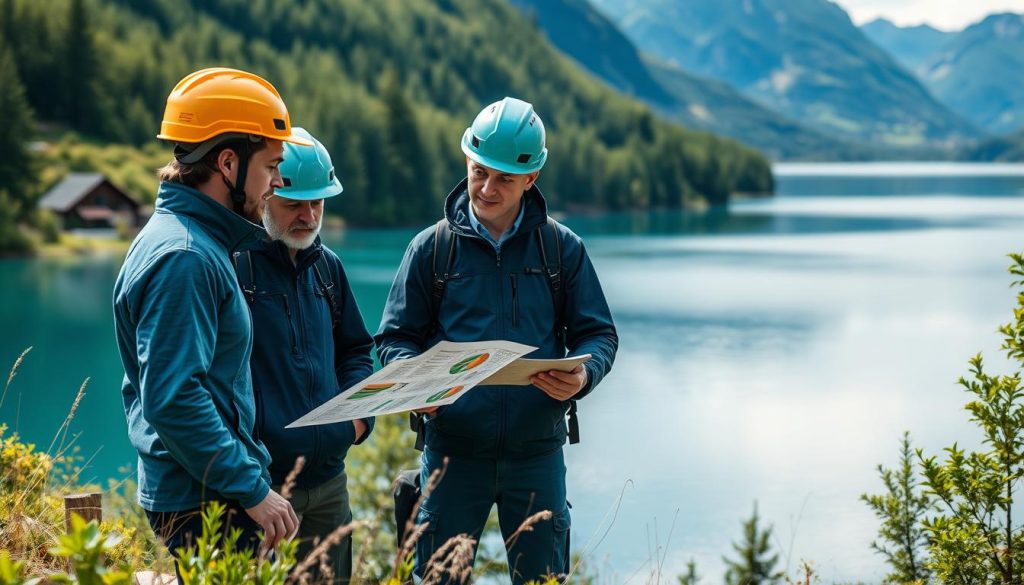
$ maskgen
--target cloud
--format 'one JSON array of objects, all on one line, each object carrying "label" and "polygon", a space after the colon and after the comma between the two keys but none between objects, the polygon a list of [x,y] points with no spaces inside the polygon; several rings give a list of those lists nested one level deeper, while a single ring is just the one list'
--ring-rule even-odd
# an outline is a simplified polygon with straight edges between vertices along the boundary
[{"label": "cloud", "polygon": [[943,30],[960,30],[982,19],[989,14],[1000,12],[1011,12],[1024,13],[1024,4],[1019,0],[974,0],[967,2],[960,0],[835,0],[837,4],[844,8],[855,23],[860,24],[882,17],[902,26],[915,25],[925,23]]}]

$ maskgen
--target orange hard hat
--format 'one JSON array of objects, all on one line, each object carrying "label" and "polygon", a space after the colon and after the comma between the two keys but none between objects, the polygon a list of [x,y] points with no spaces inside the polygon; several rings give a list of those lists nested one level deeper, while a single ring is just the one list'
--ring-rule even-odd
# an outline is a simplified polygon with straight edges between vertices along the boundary
[{"label": "orange hard hat", "polygon": [[244,134],[312,146],[310,141],[293,133],[287,108],[279,93],[269,82],[254,74],[236,69],[219,67],[199,70],[188,75],[175,86],[168,97],[158,138],[179,143],[198,144],[224,134]]}]

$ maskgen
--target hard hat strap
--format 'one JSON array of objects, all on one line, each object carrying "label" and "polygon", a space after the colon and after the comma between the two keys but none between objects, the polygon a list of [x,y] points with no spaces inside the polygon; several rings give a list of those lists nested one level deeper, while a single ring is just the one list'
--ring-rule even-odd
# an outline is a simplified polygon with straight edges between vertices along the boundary
[{"label": "hard hat strap", "polygon": [[229,190],[232,202],[232,208],[235,213],[242,217],[247,219],[244,212],[244,208],[246,200],[245,186],[251,151],[250,143],[247,139],[240,144],[236,151],[239,161],[238,173],[234,184],[231,183],[226,176],[222,175],[224,181]]}]

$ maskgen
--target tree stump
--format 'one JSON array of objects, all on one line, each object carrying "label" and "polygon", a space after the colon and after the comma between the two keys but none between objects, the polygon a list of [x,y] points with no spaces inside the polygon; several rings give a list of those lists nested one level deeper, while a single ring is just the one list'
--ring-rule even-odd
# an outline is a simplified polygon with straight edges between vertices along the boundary
[{"label": "tree stump", "polygon": [[71,523],[72,513],[77,513],[81,518],[87,522],[95,520],[99,523],[102,519],[102,497],[101,493],[89,493],[85,494],[80,494],[68,495],[64,497],[65,519],[66,531],[71,532]]}]

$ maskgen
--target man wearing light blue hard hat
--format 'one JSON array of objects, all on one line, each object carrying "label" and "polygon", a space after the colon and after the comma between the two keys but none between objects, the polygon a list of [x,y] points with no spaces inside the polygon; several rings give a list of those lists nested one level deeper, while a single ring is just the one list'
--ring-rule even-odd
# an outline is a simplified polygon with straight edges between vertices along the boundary
[{"label": "man wearing light blue hard hat", "polygon": [[[306,460],[289,499],[300,518],[298,559],[302,559],[313,549],[314,539],[324,540],[336,528],[352,521],[344,462],[349,447],[365,440],[373,426],[373,419],[288,429],[284,427],[372,373],[372,340],[364,324],[340,259],[319,240],[325,198],[337,196],[344,191],[325,147],[301,127],[293,131],[312,142],[313,146],[287,145],[279,168],[283,185],[263,200],[262,219],[269,238],[233,256],[240,285],[252,310],[254,337],[251,367],[257,410],[256,432],[272,456],[270,471],[274,486],[281,486],[300,455]],[[351,539],[347,537],[328,552],[333,582],[344,583],[350,579],[352,562]],[[326,575],[317,574],[316,582],[323,582]]]},{"label": "man wearing light blue hard hat", "polygon": [[[612,366],[619,340],[594,268],[578,235],[548,216],[546,202],[536,184],[548,156],[544,125],[531,104],[508,96],[484,108],[463,135],[461,146],[466,157],[467,175],[447,196],[444,219],[417,235],[408,248],[393,285],[376,339],[382,364],[415,356],[442,340],[462,342],[504,339],[538,347],[530,358],[558,358],[589,353],[594,357],[571,372],[546,371],[531,378],[532,386],[480,386],[450,405],[425,411],[413,420],[422,449],[420,480],[423,485],[435,470],[445,469],[439,485],[423,500],[416,521],[423,531],[417,542],[415,571],[421,578],[430,573],[429,558],[452,537],[465,533],[478,541],[491,508],[497,503],[500,528],[506,543],[510,578],[514,584],[568,572],[570,521],[562,445],[577,442],[576,401],[591,393]],[[525,520],[543,511],[528,530],[519,530]],[[456,581],[464,576],[441,575],[441,581]]]}]

